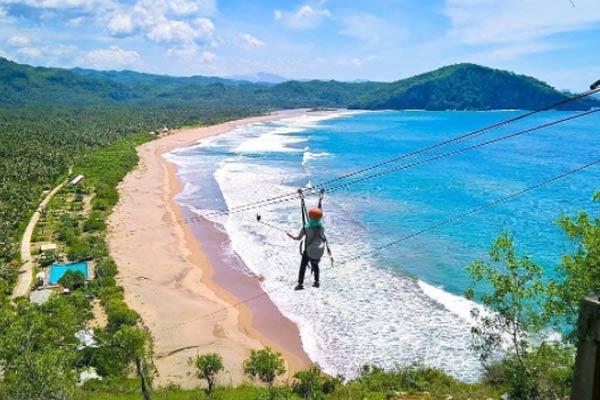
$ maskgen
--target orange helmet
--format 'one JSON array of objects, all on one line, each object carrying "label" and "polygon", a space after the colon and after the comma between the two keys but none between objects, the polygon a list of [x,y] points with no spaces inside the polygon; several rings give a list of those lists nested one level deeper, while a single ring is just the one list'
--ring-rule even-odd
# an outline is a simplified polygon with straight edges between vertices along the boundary
[{"label": "orange helmet", "polygon": [[314,220],[318,220],[322,218],[323,217],[323,213],[321,209],[319,208],[311,208],[308,213],[310,218]]}]

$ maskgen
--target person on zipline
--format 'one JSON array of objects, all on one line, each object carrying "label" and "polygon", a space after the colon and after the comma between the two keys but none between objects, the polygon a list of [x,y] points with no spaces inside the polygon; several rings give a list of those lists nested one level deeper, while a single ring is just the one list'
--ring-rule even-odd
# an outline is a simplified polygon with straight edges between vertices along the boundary
[{"label": "person on zipline", "polygon": [[[305,237],[303,249],[301,253],[302,257],[299,272],[298,283],[294,290],[304,290],[304,280],[306,269],[309,263],[314,276],[314,282],[313,286],[317,289],[320,285],[320,274],[319,263],[326,249],[330,258],[332,257],[330,249],[328,245],[324,230],[323,219],[323,212],[321,206],[321,202],[319,202],[319,207],[308,210],[308,219],[298,235],[291,233],[286,233],[289,237],[295,240],[300,240]],[[303,204],[303,214],[305,209]]]}]

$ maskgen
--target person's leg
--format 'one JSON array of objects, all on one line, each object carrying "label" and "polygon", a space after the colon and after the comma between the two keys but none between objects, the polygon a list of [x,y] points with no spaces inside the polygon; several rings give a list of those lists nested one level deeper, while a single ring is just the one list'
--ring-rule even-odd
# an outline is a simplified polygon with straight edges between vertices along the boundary
[{"label": "person's leg", "polygon": [[320,260],[311,260],[311,265],[313,270],[314,278],[314,287],[319,287],[320,285],[320,270],[319,266]]},{"label": "person's leg", "polygon": [[300,267],[298,280],[298,284],[295,289],[298,290],[303,289],[303,284],[305,276],[306,270],[306,268],[309,262],[309,257],[305,254],[303,254],[302,257]]}]

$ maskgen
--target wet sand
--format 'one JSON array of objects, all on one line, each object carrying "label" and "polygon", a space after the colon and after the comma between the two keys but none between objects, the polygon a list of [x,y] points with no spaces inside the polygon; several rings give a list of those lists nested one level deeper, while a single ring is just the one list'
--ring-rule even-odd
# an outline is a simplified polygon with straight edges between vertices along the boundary
[{"label": "wet sand", "polygon": [[[297,326],[282,315],[261,289],[258,278],[249,273],[239,258],[227,251],[228,237],[211,224],[179,206],[173,199],[182,187],[177,178],[175,166],[164,159],[162,155],[176,148],[191,145],[204,138],[225,133],[242,124],[273,120],[299,115],[306,111],[290,111],[259,117],[246,119],[207,127],[184,129],[138,147],[140,162],[137,168],[128,174],[119,186],[120,200],[109,220],[109,248],[119,267],[118,281],[125,288],[125,298],[129,305],[138,312],[153,336],[155,363],[159,373],[156,382],[159,386],[173,383],[188,387],[196,386],[199,382],[189,374],[193,369],[187,363],[188,358],[200,353],[217,352],[223,356],[226,372],[220,376],[220,384],[239,384],[245,380],[241,369],[242,363],[252,349],[269,346],[283,354],[291,373],[309,365],[310,361],[303,349]],[[240,304],[239,302],[259,295],[256,300]],[[181,223],[192,218],[194,223]]]}]

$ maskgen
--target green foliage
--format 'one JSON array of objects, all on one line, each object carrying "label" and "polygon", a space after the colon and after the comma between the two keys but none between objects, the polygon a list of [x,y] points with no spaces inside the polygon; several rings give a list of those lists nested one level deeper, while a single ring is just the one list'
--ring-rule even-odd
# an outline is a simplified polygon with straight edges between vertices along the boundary
[{"label": "green foliage", "polygon": [[51,250],[42,254],[39,259],[39,263],[42,268],[48,267],[49,266],[58,261],[58,252],[55,250]]},{"label": "green foliage", "polygon": [[[475,340],[474,348],[479,352],[487,370],[486,377],[487,382],[495,386],[506,387],[511,400],[548,400],[565,397],[569,393],[574,359],[573,348],[560,344],[548,344],[544,342],[537,346],[533,345],[530,338],[534,336],[539,337],[545,335],[542,331],[548,320],[543,313],[547,291],[542,282],[542,269],[527,257],[517,257],[512,239],[507,233],[496,240],[490,252],[491,264],[478,260],[468,267],[468,271],[476,284],[488,285],[488,291],[483,291],[478,297],[490,312],[473,311],[473,315],[478,319],[478,325],[472,328]],[[500,362],[496,362],[503,344],[509,347]],[[474,287],[467,290],[467,296],[472,299],[475,295]]]},{"label": "green foliage", "polygon": [[208,354],[198,355],[194,358],[190,358],[188,362],[196,367],[196,378],[206,380],[208,389],[208,393],[212,393],[214,386],[216,377],[218,373],[224,370],[223,359],[218,353],[210,353]]},{"label": "green foliage", "polygon": [[68,271],[59,279],[59,284],[66,288],[70,290],[75,290],[80,288],[85,285],[85,277],[81,271]]},{"label": "green foliage", "polygon": [[[169,387],[160,389],[155,391],[152,396],[153,400],[198,400],[209,399],[222,400],[254,400],[265,398],[268,394],[266,389],[247,385],[243,385],[235,388],[216,388],[214,392],[209,395],[205,390],[199,389],[185,390],[175,387]],[[89,382],[85,386],[77,395],[78,400],[140,400],[138,382],[131,380],[126,381],[120,380],[106,380],[98,382]]]},{"label": "green foliage", "polygon": [[6,371],[4,378],[0,385],[0,398],[20,400],[36,400],[59,399],[64,400],[72,398],[75,387],[75,374],[71,367],[75,354],[71,351],[60,349],[45,349],[41,351],[34,351],[28,350],[19,357],[15,359],[10,369]]},{"label": "green foliage", "polygon": [[[581,212],[574,217],[564,216],[559,220],[559,224],[565,233],[577,246],[577,250],[572,254],[564,256],[560,265],[557,269],[557,274],[559,278],[552,281],[550,287],[550,299],[546,306],[546,313],[560,329],[566,325],[569,332],[568,338],[573,342],[576,336],[574,329],[577,325],[577,320],[579,309],[579,304],[582,298],[586,296],[600,293],[600,218],[592,218],[585,212]],[[600,191],[594,197],[595,202],[600,199]]]},{"label": "green foliage", "polygon": [[76,240],[71,246],[68,251],[67,256],[71,261],[76,262],[84,261],[88,260],[92,258],[92,250],[86,241]]},{"label": "green foliage", "polygon": [[[249,113],[256,111],[275,108],[324,107],[344,107],[370,109],[416,109],[441,110],[452,109],[471,110],[508,109],[512,108],[531,109],[564,99],[565,95],[546,84],[534,78],[472,64],[456,64],[392,83],[368,82],[353,83],[332,81],[290,81],[275,85],[256,84],[200,76],[185,78],[159,76],[128,71],[120,72],[103,72],[77,69],[72,71],[49,68],[34,68],[0,59],[0,73],[8,74],[11,78],[0,79],[0,91],[4,92],[3,104],[13,106],[29,103],[74,106],[110,105],[146,107],[151,103],[159,108],[168,108],[205,110],[209,109],[234,110]],[[571,104],[575,109],[590,108],[594,101],[581,101]]]},{"label": "green foliage", "polygon": [[118,330],[122,326],[135,326],[138,322],[140,318],[136,312],[129,308],[122,298],[113,295],[111,298],[105,300],[103,303],[108,316],[108,323],[107,327],[109,331],[113,332]]},{"label": "green foliage", "polygon": [[542,343],[540,346],[525,354],[525,359],[524,363],[527,367],[525,374],[520,362],[515,356],[509,356],[487,368],[484,379],[490,384],[496,387],[507,387],[510,399],[538,399],[551,400],[569,398],[575,358],[573,348],[558,343],[550,344]]},{"label": "green foliage", "polygon": [[283,375],[286,371],[283,360],[280,353],[274,352],[271,348],[267,347],[260,350],[251,350],[250,356],[243,364],[243,372],[249,377],[253,379],[257,378],[261,381],[268,385],[270,389],[273,385],[274,381],[278,376]]},{"label": "green foliage", "polygon": [[71,296],[54,296],[44,305],[38,306],[22,301],[14,306],[6,302],[0,309],[0,360],[4,373],[4,379],[0,381],[0,393],[2,398],[19,399],[70,399],[73,392],[75,383],[73,366],[79,361],[80,355],[75,349],[78,343],[74,335],[78,331],[83,328],[85,320],[90,317],[90,305],[82,294],[76,292]]},{"label": "green foliage", "polygon": [[[527,352],[529,335],[538,332],[545,322],[540,316],[540,310],[544,307],[541,303],[545,295],[545,287],[542,281],[543,270],[528,257],[518,257],[514,248],[513,241],[509,234],[505,233],[496,240],[490,251],[491,263],[478,260],[466,268],[476,285],[481,284],[489,285],[492,291],[482,291],[478,297],[481,302],[490,312],[483,312],[476,307],[472,312],[473,316],[478,320],[478,326],[473,327],[472,331],[475,340],[474,347],[480,354],[483,361],[489,361],[501,347],[505,338],[509,338],[509,352],[513,353],[518,360],[522,359]],[[466,292],[466,297],[472,299],[476,296],[475,287],[469,287]]]},{"label": "green foliage", "polygon": [[326,395],[334,392],[341,384],[341,379],[323,375],[320,367],[315,364],[307,370],[297,372],[294,376],[295,380],[293,384],[293,391],[306,400],[317,400],[324,399]]},{"label": "green foliage", "polygon": [[89,217],[84,223],[83,228],[83,232],[102,231],[107,227],[102,217],[102,214],[98,211],[93,211]]}]

